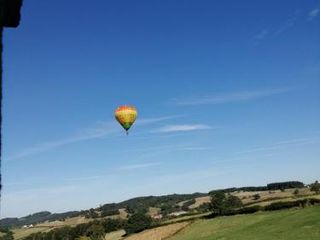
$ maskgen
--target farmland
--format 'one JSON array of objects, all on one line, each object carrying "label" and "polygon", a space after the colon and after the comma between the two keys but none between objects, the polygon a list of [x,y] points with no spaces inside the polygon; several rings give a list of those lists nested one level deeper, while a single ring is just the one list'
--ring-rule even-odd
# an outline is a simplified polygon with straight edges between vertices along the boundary
[{"label": "farmland", "polygon": [[228,239],[247,240],[260,239],[258,240],[287,239],[291,239],[300,240],[304,239],[313,240],[320,239],[320,206],[298,209],[282,210],[274,212],[262,212],[254,214],[220,217],[209,220],[198,220],[173,237],[169,238],[171,240],[191,240],[195,239],[200,240]]},{"label": "farmland", "polygon": [[203,220],[189,221],[182,223],[177,223],[148,230],[123,238],[125,231],[118,231],[107,234],[104,240],[148,240],[152,239],[185,240],[213,240],[217,239],[232,240],[255,240],[253,239],[266,240],[280,239],[284,240],[288,239],[303,240],[303,239],[314,240],[320,239],[320,206],[316,206],[303,209],[293,209],[270,212],[262,212],[246,215],[242,215],[218,217],[210,220]]},{"label": "farmland", "polygon": [[[288,231],[284,225],[282,226],[281,219],[287,219],[291,223],[295,223],[284,212],[295,213],[291,216],[297,221],[303,221],[303,218],[307,219],[310,216],[299,216],[304,213],[308,215],[309,208],[319,212],[319,207],[310,205],[308,200],[304,199],[320,199],[320,195],[312,191],[308,187],[285,189],[265,190],[258,188],[251,189],[249,187],[248,191],[241,189],[226,189],[225,196],[236,196],[245,208],[251,208],[258,205],[260,210],[265,210],[271,204],[278,204],[280,201],[282,205],[287,203],[294,209],[271,212],[260,212],[253,214],[220,217],[209,220],[205,220],[212,213],[208,207],[211,200],[211,196],[197,193],[186,195],[170,195],[155,197],[154,196],[134,198],[117,204],[107,204],[101,207],[80,212],[71,212],[70,217],[60,217],[61,216],[68,216],[64,213],[60,214],[52,214],[48,212],[42,212],[31,215],[24,218],[31,222],[32,218],[43,218],[47,216],[51,219],[55,216],[59,217],[57,220],[50,220],[40,221],[31,225],[17,226],[10,228],[14,235],[14,239],[23,239],[31,234],[38,233],[47,233],[51,231],[57,232],[64,227],[76,228],[81,224],[87,228],[91,225],[98,225],[110,218],[111,230],[105,230],[106,238],[110,240],[161,239],[171,237],[176,237],[179,239],[188,239],[189,234],[193,239],[193,234],[198,234],[197,231],[201,232],[203,239],[213,239],[228,236],[229,232],[231,237],[225,239],[232,239],[233,234],[241,234],[249,236],[255,232],[245,233],[251,229],[249,228],[258,229],[264,224],[268,225],[276,223],[274,232],[270,227],[270,235],[283,232],[287,235]],[[153,223],[144,231],[126,236],[124,229],[128,229],[121,223],[125,223],[135,213],[129,212],[136,209],[145,209],[145,215],[154,220]],[[304,210],[301,205],[303,201],[308,202]],[[121,224],[116,228],[112,228],[112,224]],[[178,238],[182,234],[188,234],[182,238]],[[305,226],[306,230],[314,226]],[[84,231],[80,236],[87,235]],[[260,240],[260,230],[257,233]],[[295,203],[299,201],[298,205],[291,205]],[[101,215],[104,211],[107,215]],[[241,230],[236,226],[242,226]],[[226,232],[220,232],[225,228]],[[312,232],[318,236],[318,232]],[[294,208],[300,208],[299,211]],[[284,216],[280,216],[283,212]],[[313,217],[311,213],[310,218]]]}]

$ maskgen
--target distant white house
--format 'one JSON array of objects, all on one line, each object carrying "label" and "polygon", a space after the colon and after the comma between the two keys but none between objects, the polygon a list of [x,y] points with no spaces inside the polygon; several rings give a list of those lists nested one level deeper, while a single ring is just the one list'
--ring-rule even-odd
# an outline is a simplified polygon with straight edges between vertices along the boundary
[{"label": "distant white house", "polygon": [[22,229],[23,228],[24,229],[33,228],[35,226],[32,224],[28,225],[23,225]]},{"label": "distant white house", "polygon": [[179,211],[177,212],[173,212],[167,215],[170,216],[177,217],[178,216],[189,213],[185,211]]},{"label": "distant white house", "polygon": [[159,215],[155,215],[154,214],[153,219],[158,219],[158,220],[163,218],[163,215],[161,214],[157,214]]}]

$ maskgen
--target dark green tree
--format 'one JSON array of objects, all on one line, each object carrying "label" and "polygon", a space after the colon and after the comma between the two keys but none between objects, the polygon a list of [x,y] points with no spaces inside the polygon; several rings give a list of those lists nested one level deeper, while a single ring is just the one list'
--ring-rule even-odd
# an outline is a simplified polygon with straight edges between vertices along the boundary
[{"label": "dark green tree", "polygon": [[140,232],[150,227],[152,223],[152,221],[151,217],[147,216],[144,214],[140,212],[134,214],[129,217],[124,229],[125,229],[127,235],[128,234]]},{"label": "dark green tree", "polygon": [[310,190],[316,192],[314,193],[319,194],[320,192],[320,183],[317,181],[314,182],[316,183],[311,184],[311,186]]},{"label": "dark green tree", "polygon": [[253,197],[254,200],[259,200],[261,198],[259,194],[254,194]]},{"label": "dark green tree", "polygon": [[0,240],[14,240],[13,233],[10,231],[8,232],[4,235],[0,237]]},{"label": "dark green tree", "polygon": [[237,208],[244,206],[243,205],[241,201],[238,197],[235,196],[230,194],[226,195],[225,193],[221,192],[214,192],[211,196],[211,201],[210,208],[212,212],[218,215],[222,215],[228,211],[229,210]]},{"label": "dark green tree", "polygon": [[222,214],[226,209],[226,197],[224,192],[220,191],[216,192],[214,192],[211,196],[211,205],[210,207],[211,211],[219,215],[223,215]]},{"label": "dark green tree", "polygon": [[230,194],[226,199],[226,207],[227,209],[231,209],[238,208],[243,206],[242,201],[236,196]]},{"label": "dark green tree", "polygon": [[105,234],[104,227],[102,225],[98,224],[94,224],[90,226],[87,230],[86,235],[90,237],[93,240],[100,240],[104,239]]}]

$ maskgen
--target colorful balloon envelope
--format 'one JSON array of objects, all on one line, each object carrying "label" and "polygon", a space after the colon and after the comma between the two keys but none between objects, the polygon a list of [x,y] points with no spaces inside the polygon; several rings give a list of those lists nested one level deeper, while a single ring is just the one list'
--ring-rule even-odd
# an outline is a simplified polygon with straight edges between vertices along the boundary
[{"label": "colorful balloon envelope", "polygon": [[137,117],[137,111],[135,107],[131,106],[123,105],[125,106],[119,106],[115,111],[115,117],[116,119],[122,127],[126,130],[126,131],[128,135],[128,131],[135,121]]}]

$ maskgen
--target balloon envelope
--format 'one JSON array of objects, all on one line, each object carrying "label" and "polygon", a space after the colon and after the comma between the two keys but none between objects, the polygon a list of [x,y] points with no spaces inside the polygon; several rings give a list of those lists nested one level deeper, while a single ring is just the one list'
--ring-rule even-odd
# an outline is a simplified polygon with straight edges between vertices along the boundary
[{"label": "balloon envelope", "polygon": [[115,117],[116,119],[123,128],[127,131],[128,131],[135,121],[137,117],[137,112],[136,108],[132,106],[128,106],[124,105],[125,106],[119,106],[115,111]]}]

